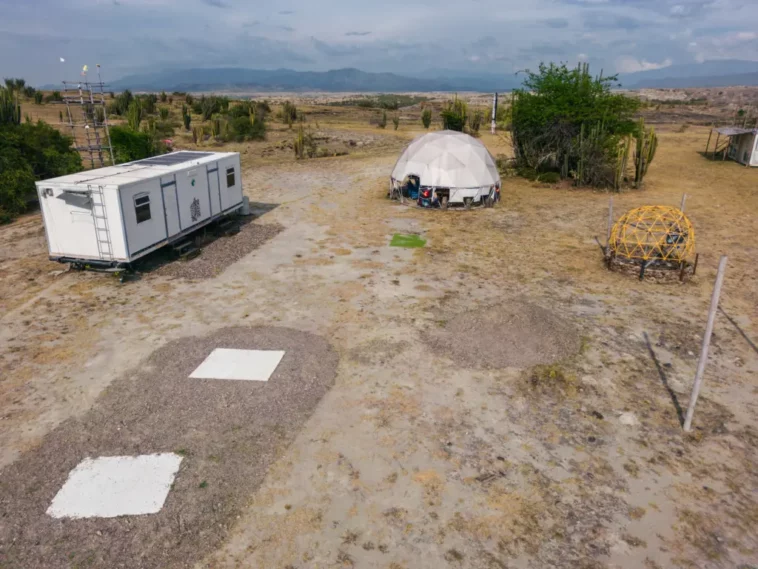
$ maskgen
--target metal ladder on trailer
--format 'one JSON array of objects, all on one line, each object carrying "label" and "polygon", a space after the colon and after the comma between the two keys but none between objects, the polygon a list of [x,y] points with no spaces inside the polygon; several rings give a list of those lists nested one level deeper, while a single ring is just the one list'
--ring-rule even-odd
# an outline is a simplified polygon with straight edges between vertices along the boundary
[{"label": "metal ladder on trailer", "polygon": [[107,216],[104,202],[103,187],[98,185],[94,190],[92,186],[88,186],[92,208],[92,215],[94,222],[97,246],[100,259],[111,261],[113,260],[113,254],[111,238]]}]

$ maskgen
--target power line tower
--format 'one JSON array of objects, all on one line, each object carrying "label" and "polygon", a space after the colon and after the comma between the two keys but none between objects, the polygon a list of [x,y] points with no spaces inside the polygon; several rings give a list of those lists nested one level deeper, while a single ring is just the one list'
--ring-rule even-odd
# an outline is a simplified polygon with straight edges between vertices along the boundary
[{"label": "power line tower", "polygon": [[74,143],[74,147],[82,156],[83,160],[88,160],[92,169],[115,164],[108,124],[105,97],[105,85],[101,80],[100,67],[98,63],[97,68],[97,82],[88,81],[88,69],[85,65],[82,72],[83,80],[75,82],[69,81],[63,81],[64,90],[63,97],[66,106],[68,123]]}]

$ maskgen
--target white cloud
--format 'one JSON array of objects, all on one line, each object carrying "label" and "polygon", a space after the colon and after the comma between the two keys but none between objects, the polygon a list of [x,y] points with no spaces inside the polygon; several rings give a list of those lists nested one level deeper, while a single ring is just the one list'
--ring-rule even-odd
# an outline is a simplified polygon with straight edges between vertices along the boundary
[{"label": "white cloud", "polygon": [[671,66],[673,62],[671,58],[667,58],[663,61],[659,63],[648,61],[644,59],[639,59],[629,56],[622,56],[616,60],[616,70],[620,73],[631,73],[665,68]]},{"label": "white cloud", "polygon": [[758,36],[755,32],[738,32],[735,37],[739,41],[750,41],[755,40]]},{"label": "white cloud", "polygon": [[588,59],[588,55],[584,53],[580,53],[577,57],[579,61],[587,61]]}]

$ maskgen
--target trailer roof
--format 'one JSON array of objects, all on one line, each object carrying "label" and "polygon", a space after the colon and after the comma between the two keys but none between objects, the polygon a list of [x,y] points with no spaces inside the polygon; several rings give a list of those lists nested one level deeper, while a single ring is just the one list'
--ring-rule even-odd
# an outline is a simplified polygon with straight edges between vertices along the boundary
[{"label": "trailer roof", "polygon": [[200,165],[217,161],[238,154],[228,152],[224,153],[210,152],[178,151],[172,153],[122,164],[77,173],[38,182],[38,184],[51,185],[60,184],[64,185],[85,187],[89,185],[106,186],[121,186],[174,173],[185,169],[191,165]]}]

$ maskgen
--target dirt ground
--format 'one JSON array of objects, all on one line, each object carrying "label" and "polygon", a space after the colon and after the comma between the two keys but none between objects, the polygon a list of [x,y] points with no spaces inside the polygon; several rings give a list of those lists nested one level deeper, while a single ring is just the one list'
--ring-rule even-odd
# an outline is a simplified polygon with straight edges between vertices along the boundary
[{"label": "dirt ground", "polygon": [[[99,274],[59,273],[61,266],[47,262],[39,217],[33,214],[1,229],[0,432],[2,472],[0,566],[106,567],[120,553],[125,566],[220,568],[255,567],[480,568],[731,568],[758,565],[758,346],[758,247],[750,238],[758,232],[758,171],[701,157],[708,129],[662,125],[659,150],[644,189],[613,196],[617,214],[642,204],[679,204],[683,192],[697,233],[698,273],[686,284],[657,284],[606,271],[602,262],[608,194],[552,187],[515,178],[503,180],[503,199],[495,208],[438,213],[386,201],[388,174],[403,144],[420,131],[408,118],[395,133],[341,116],[319,119],[321,127],[381,140],[341,157],[295,162],[288,154],[266,155],[265,148],[289,136],[277,130],[270,141],[242,147],[245,191],[261,214],[253,223],[285,228],[212,279],[192,280],[155,273],[125,285]],[[261,483],[246,481],[233,491],[239,510],[217,530],[218,512],[188,503],[201,493],[191,487],[200,473],[180,477],[163,513],[138,519],[66,521],[63,531],[72,536],[69,566],[53,555],[60,545],[38,546],[29,535],[46,535],[44,511],[66,472],[88,448],[79,438],[60,455],[51,451],[87,426],[97,452],[127,451],[107,430],[129,415],[130,403],[113,404],[116,393],[134,393],[129,377],[155,382],[165,398],[199,355],[193,351],[168,376],[152,366],[171,348],[226,329],[259,326],[301,331],[339,355],[334,383],[305,422],[283,439]],[[518,339],[532,350],[542,342],[554,342],[555,357],[482,365],[429,345],[426,335],[451,330],[494,330],[498,310],[507,329],[508,316],[528,311],[536,324],[483,340],[497,356]],[[730,256],[704,387],[691,434],[683,434],[680,423],[694,375],[716,265],[721,254]],[[246,429],[244,412],[227,417],[211,404],[205,432],[194,431],[204,454],[228,445],[209,417]],[[166,553],[177,534],[169,514],[184,506],[199,513],[182,538],[196,542]],[[390,237],[396,233],[420,233],[428,244],[422,249],[389,248]],[[259,471],[259,455],[241,448],[234,467]],[[486,134],[481,138],[494,154],[507,153],[506,139]],[[221,462],[205,479],[237,480]],[[158,440],[158,426],[144,425],[144,440]],[[129,522],[144,542],[120,532]],[[113,409],[109,421],[92,421],[103,409]],[[166,411],[174,430],[183,414]],[[37,489],[24,475],[36,466]],[[133,559],[142,542],[147,559]],[[148,526],[164,543],[147,537]],[[257,405],[251,396],[237,405]]]}]

